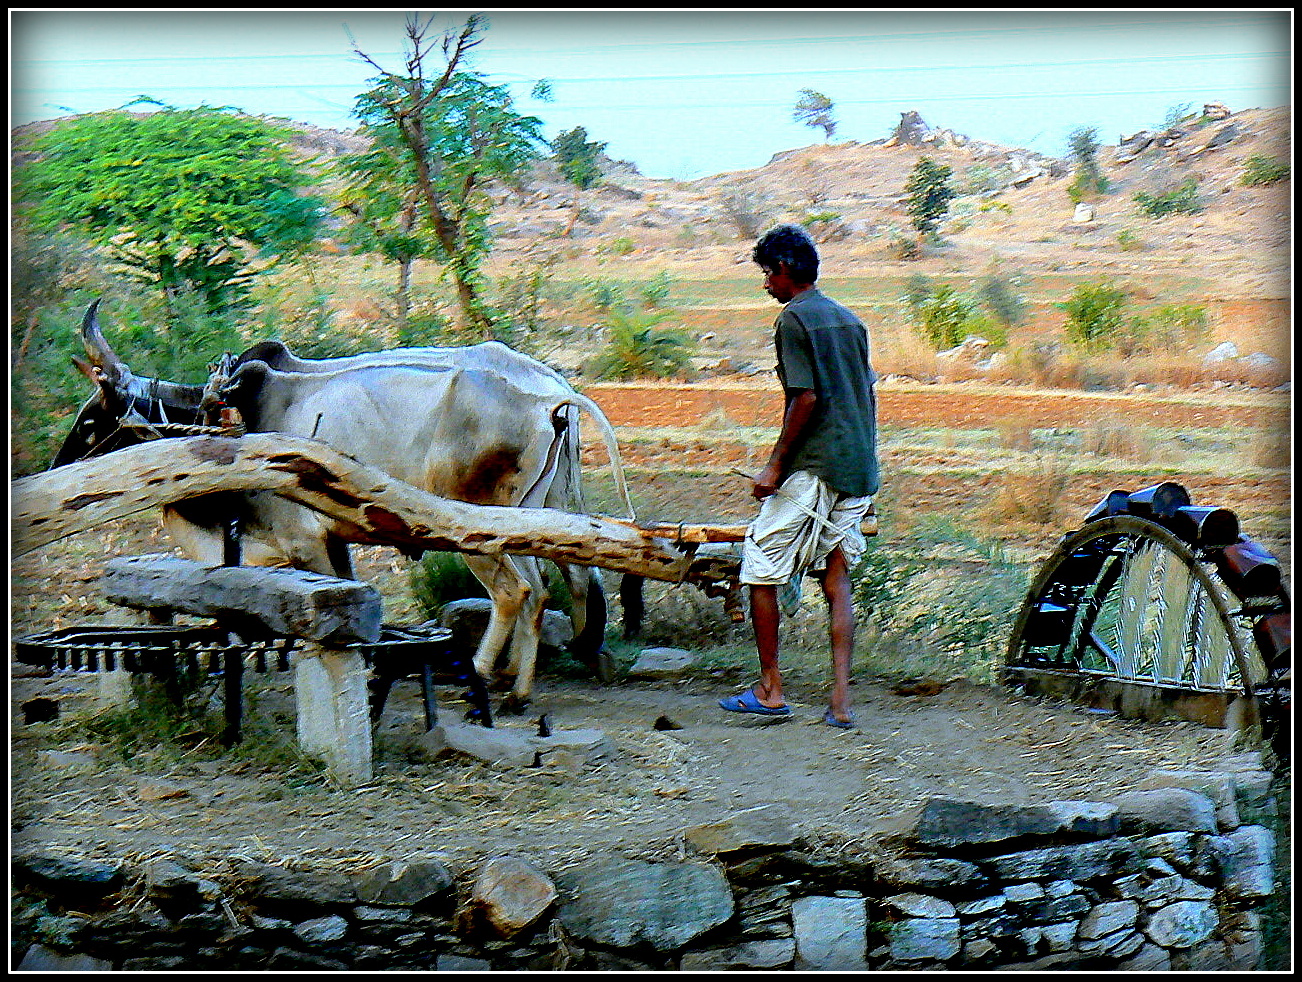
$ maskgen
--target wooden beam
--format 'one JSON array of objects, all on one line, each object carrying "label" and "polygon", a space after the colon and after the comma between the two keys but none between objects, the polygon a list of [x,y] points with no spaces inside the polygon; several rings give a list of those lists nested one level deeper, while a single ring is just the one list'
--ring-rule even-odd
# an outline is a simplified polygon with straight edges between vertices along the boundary
[{"label": "wooden beam", "polygon": [[16,556],[98,525],[191,497],[222,491],[272,491],[341,521],[352,541],[488,555],[520,554],[632,573],[661,581],[710,583],[736,580],[738,559],[696,555],[692,544],[680,550],[667,539],[605,518],[553,510],[471,505],[429,494],[364,464],[322,442],[275,433],[261,433],[239,437],[201,436],[157,440],[12,482],[11,552]]}]

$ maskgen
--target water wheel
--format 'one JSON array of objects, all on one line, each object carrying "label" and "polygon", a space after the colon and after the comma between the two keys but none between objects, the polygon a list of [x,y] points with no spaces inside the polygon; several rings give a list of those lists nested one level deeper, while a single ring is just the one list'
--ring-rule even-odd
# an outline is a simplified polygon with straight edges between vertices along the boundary
[{"label": "water wheel", "polygon": [[1171,715],[1224,727],[1231,711],[1251,714],[1239,724],[1261,722],[1264,734],[1281,756],[1287,749],[1291,675],[1291,614],[1278,563],[1258,544],[1240,536],[1237,517],[1225,509],[1193,508],[1183,487],[1168,483],[1134,493],[1114,492],[1093,510],[1082,528],[1068,534],[1037,572],[1013,627],[1005,667],[1006,678],[1032,692],[1058,694],[1128,715],[1152,718]]}]

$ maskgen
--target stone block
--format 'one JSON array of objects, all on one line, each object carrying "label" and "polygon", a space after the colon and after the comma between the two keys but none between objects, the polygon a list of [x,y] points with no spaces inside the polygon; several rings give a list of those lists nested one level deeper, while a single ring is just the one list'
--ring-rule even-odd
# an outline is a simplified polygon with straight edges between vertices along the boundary
[{"label": "stone block", "polygon": [[764,805],[731,814],[717,821],[689,828],[684,833],[685,840],[700,852],[711,855],[720,855],[751,848],[783,848],[792,844],[796,837],[787,811],[775,805]]},{"label": "stone block", "polygon": [[454,882],[453,874],[441,859],[432,856],[387,861],[352,878],[357,898],[367,905],[380,906],[411,907],[450,891]]},{"label": "stone block", "polygon": [[1113,835],[1118,827],[1116,806],[1084,801],[1060,801],[1033,805],[993,804],[945,798],[931,798],[924,803],[913,831],[914,838],[922,845],[937,848],[994,843],[1029,836],[1047,836],[1067,832],[1097,837]]},{"label": "stone block", "polygon": [[1138,785],[1139,790],[1148,790],[1166,788],[1184,788],[1206,796],[1213,802],[1218,828],[1222,831],[1231,831],[1240,825],[1235,791],[1236,785],[1235,776],[1230,773],[1186,770],[1158,770],[1153,772]]},{"label": "stone block", "polygon": [[954,918],[958,915],[953,904],[936,897],[915,893],[907,893],[884,897],[882,903],[908,917],[936,919]]},{"label": "stone block", "polygon": [[239,621],[252,619],[272,633],[333,645],[379,640],[382,611],[379,593],[367,584],[297,570],[261,567],[207,567],[192,561],[161,554],[109,560],[101,581],[106,600],[136,609],[176,611],[197,616]]},{"label": "stone block", "polygon": [[37,944],[30,947],[16,967],[19,972],[47,973],[56,972],[83,973],[112,971],[112,963],[82,953],[64,954]]},{"label": "stone block", "polygon": [[1215,804],[1206,795],[1183,788],[1159,788],[1150,790],[1140,790],[1124,793],[1113,800],[1119,810],[1122,832],[1139,834],[1170,831],[1217,832]]},{"label": "stone block", "polygon": [[682,649],[669,647],[653,647],[642,650],[628,673],[630,678],[660,679],[679,679],[698,662],[695,653]]},{"label": "stone block", "polygon": [[1076,881],[1084,881],[1103,877],[1114,878],[1116,874],[1127,872],[1138,860],[1138,849],[1129,839],[1115,838],[1071,845],[1047,847],[991,857],[983,862],[995,879],[1010,881],[1069,879]]},{"label": "stone block", "polygon": [[760,970],[779,970],[790,966],[795,956],[796,947],[794,939],[789,938],[750,941],[732,946],[684,952],[679,963],[679,972],[699,971]]},{"label": "stone block", "polygon": [[985,884],[985,878],[978,866],[973,863],[947,857],[927,857],[923,858],[891,858],[878,863],[874,870],[876,878],[883,883],[898,888],[911,888],[923,890],[978,888]]},{"label": "stone block", "polygon": [[1273,874],[1275,845],[1275,837],[1272,831],[1262,826],[1245,826],[1226,836],[1215,837],[1210,840],[1214,856],[1224,878],[1225,890],[1235,899],[1254,899],[1269,896],[1274,892]]},{"label": "stone block", "polygon": [[1133,928],[1137,920],[1140,908],[1137,902],[1126,900],[1101,903],[1092,908],[1081,921],[1078,934],[1081,939],[1096,940],[1120,931]]},{"label": "stone block", "polygon": [[355,650],[325,648],[312,645],[299,654],[295,662],[296,725],[299,744],[305,752],[323,760],[331,774],[342,786],[351,787],[366,783],[372,778],[372,747],[366,665],[363,656]]},{"label": "stone block", "polygon": [[960,947],[960,925],[958,919],[925,919],[917,918],[897,922],[891,925],[889,935],[891,957],[898,961],[946,961],[958,954]]},{"label": "stone block", "polygon": [[733,912],[733,898],[728,882],[716,867],[700,863],[654,863],[614,858],[595,860],[557,875],[556,882],[562,898],[557,917],[568,934],[580,940],[612,947],[633,947],[642,943],[660,951],[679,949],[730,918]]},{"label": "stone block", "polygon": [[482,867],[471,891],[469,903],[476,916],[489,925],[501,938],[510,938],[534,923],[550,908],[557,896],[556,887],[549,877],[524,860],[509,856],[491,858]]},{"label": "stone block", "polygon": [[348,921],[337,915],[329,915],[324,917],[307,920],[293,925],[292,931],[300,940],[309,945],[326,944],[342,940],[348,934]]},{"label": "stone block", "polygon": [[[793,904],[792,912],[795,947],[794,969],[798,971],[866,971],[867,917],[866,902],[861,898],[846,898],[822,896],[799,897]],[[957,920],[955,920],[954,943],[957,951]]]},{"label": "stone block", "polygon": [[1154,942],[1166,948],[1190,948],[1210,938],[1219,924],[1219,916],[1213,904],[1207,901],[1181,900],[1155,911],[1149,918],[1143,932]]}]

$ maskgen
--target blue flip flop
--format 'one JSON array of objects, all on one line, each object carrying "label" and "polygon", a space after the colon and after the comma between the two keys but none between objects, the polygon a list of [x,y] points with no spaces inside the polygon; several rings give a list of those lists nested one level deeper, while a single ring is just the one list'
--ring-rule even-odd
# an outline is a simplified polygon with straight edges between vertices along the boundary
[{"label": "blue flip flop", "polygon": [[751,688],[738,695],[719,700],[719,705],[722,709],[732,712],[736,712],[767,716],[791,716],[791,709],[785,705],[778,707],[764,706]]},{"label": "blue flip flop", "polygon": [[830,708],[825,713],[822,719],[823,723],[830,726],[841,729],[851,729],[857,727],[857,719],[853,713],[849,713],[849,719],[845,721],[838,720]]}]

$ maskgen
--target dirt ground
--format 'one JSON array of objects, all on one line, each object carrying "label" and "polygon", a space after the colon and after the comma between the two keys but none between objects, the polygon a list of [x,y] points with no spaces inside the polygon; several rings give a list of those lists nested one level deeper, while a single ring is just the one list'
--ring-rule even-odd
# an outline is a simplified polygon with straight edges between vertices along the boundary
[{"label": "dirt ground", "polygon": [[[12,745],[13,848],[44,847],[63,853],[137,858],[176,853],[214,870],[234,855],[270,862],[360,868],[383,858],[439,853],[463,871],[490,854],[513,853],[554,871],[601,852],[655,860],[681,855],[683,830],[757,805],[778,804],[799,832],[819,849],[877,851],[925,799],[937,795],[992,802],[1039,802],[1068,799],[1103,800],[1133,787],[1153,768],[1197,768],[1211,764],[1225,751],[1224,732],[1186,723],[1142,723],[1021,697],[1009,691],[957,682],[932,695],[907,694],[883,683],[858,680],[853,692],[860,728],[842,732],[818,723],[825,702],[816,685],[791,686],[792,718],[778,721],[722,712],[716,699],[739,689],[744,679],[671,683],[618,681],[610,686],[543,679],[527,716],[497,718],[498,727],[534,732],[538,715],[546,712],[554,731],[598,729],[614,748],[607,759],[578,770],[495,766],[464,757],[428,758],[410,749],[424,727],[416,681],[397,684],[377,737],[377,774],[371,785],[350,791],[334,790],[318,779],[296,782],[294,773],[196,749],[191,756],[163,762],[149,754],[114,760],[101,746],[63,745],[70,758],[40,754],[49,723],[24,725],[15,705]],[[249,714],[292,729],[290,679],[287,675],[258,677]],[[13,693],[17,703],[37,693],[58,694],[67,704],[90,699],[91,681],[63,676],[50,679],[16,678]],[[441,718],[456,720],[462,710],[453,688],[439,687]],[[680,728],[656,729],[660,716]]]}]

